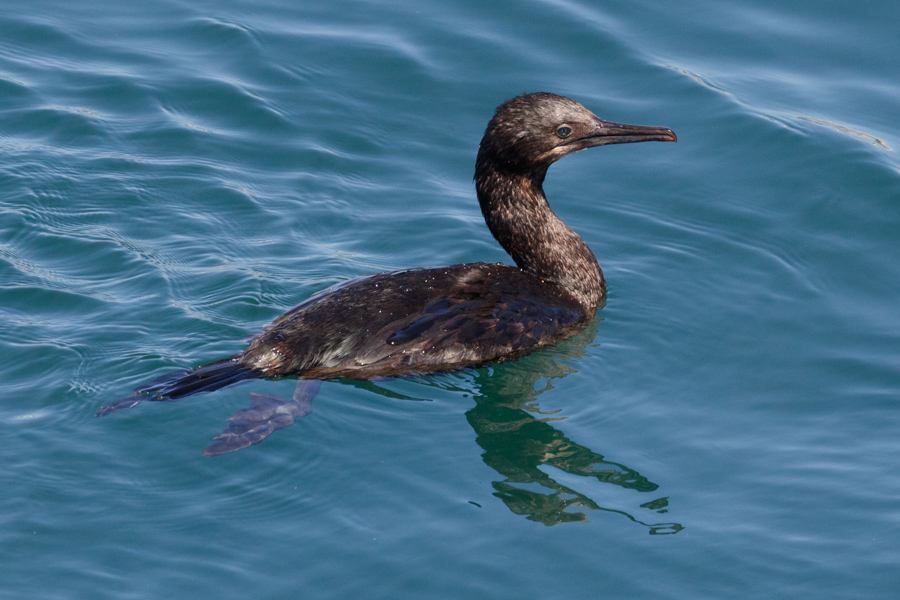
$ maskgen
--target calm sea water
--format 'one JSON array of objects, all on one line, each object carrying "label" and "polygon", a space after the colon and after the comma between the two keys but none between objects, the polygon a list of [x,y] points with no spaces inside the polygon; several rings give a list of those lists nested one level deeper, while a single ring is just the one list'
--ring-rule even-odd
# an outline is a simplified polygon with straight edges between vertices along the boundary
[{"label": "calm sea water", "polygon": [[[0,593],[3,598],[894,598],[900,586],[900,50],[897,40],[900,4],[887,0],[858,3],[689,0],[677,3],[548,0],[518,3],[444,2],[18,2],[6,0],[0,11],[0,302]],[[508,97],[537,89],[570,95],[609,120],[673,127],[680,143],[603,147],[553,166],[545,186],[552,205],[591,245],[608,275],[610,299],[588,331],[556,348],[513,363],[456,375],[368,384],[325,383],[310,416],[246,451],[208,460],[201,451],[254,390],[289,396],[292,381],[258,382],[175,403],[152,403],[95,420],[96,408],[165,372],[228,356],[242,348],[242,339],[312,293],[354,276],[402,267],[508,260],[482,223],[471,182],[476,145],[495,106]]]}]

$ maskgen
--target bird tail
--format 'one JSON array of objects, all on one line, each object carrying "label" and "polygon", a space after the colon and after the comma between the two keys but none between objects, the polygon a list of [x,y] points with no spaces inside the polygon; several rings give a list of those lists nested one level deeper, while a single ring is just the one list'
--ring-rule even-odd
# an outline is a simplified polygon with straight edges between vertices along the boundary
[{"label": "bird tail", "polygon": [[192,370],[181,370],[169,373],[137,388],[128,396],[113,401],[110,405],[100,408],[95,415],[99,417],[119,409],[131,408],[144,401],[173,401],[198,393],[214,391],[245,380],[258,378],[262,376],[261,372],[243,365],[236,356],[204,365]]}]

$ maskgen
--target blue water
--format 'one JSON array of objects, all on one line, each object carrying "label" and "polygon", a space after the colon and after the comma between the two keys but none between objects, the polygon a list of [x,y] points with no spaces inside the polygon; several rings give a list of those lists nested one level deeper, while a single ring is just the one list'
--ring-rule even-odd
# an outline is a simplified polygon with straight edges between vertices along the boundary
[{"label": "blue water", "polygon": [[[899,3],[884,0],[857,3],[688,0],[680,3],[571,1],[329,2],[6,2],[0,11],[0,494],[0,598],[33,598],[894,598],[900,586],[900,94]],[[552,167],[545,187],[552,206],[594,248],[609,281],[609,301],[585,333],[555,348],[510,363],[455,375],[367,384],[325,383],[309,416],[250,449],[210,460],[201,451],[254,391],[290,396],[293,381],[257,382],[174,403],[150,403],[96,420],[96,409],[162,373],[225,357],[243,348],[241,340],[311,294],[351,277],[405,267],[508,259],[483,225],[471,181],[476,146],[495,106],[510,96],[538,89],[569,95],[609,120],[672,127],[679,143],[613,146],[582,153]]]}]

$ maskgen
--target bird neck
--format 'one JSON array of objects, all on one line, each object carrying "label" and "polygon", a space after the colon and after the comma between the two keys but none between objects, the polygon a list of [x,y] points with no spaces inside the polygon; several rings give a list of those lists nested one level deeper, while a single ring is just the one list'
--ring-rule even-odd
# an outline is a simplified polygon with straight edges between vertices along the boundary
[{"label": "bird neck", "polygon": [[605,295],[606,289],[603,273],[594,255],[585,242],[553,213],[541,188],[547,168],[529,172],[502,170],[488,162],[480,161],[476,169],[476,190],[484,218],[491,232],[501,245],[511,256],[519,268],[544,281],[551,282],[561,287],[577,300],[588,314],[593,314]]}]

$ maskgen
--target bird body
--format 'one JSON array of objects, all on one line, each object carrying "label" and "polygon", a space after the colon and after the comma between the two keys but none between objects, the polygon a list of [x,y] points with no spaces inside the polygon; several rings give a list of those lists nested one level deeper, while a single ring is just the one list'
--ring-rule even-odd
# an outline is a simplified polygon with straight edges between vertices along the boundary
[{"label": "bird body", "polygon": [[253,340],[240,357],[240,362],[275,378],[295,374],[308,378],[339,378],[358,379],[450,370],[516,357],[577,332],[590,316],[573,298],[554,285],[548,285],[522,270],[503,264],[474,263],[429,269],[415,269],[375,275],[354,282],[306,302],[276,320],[269,329]]}]

